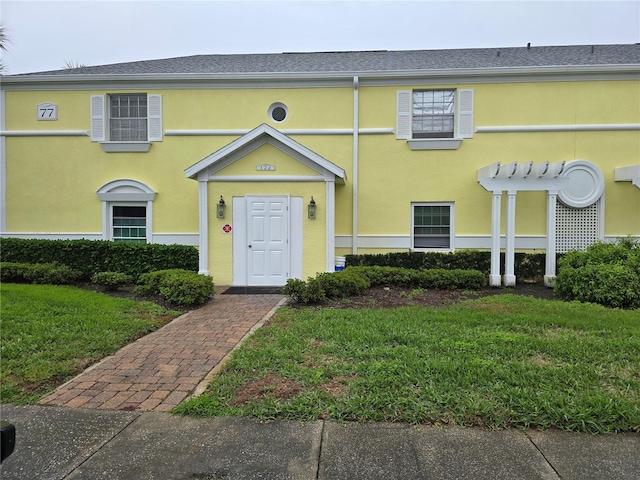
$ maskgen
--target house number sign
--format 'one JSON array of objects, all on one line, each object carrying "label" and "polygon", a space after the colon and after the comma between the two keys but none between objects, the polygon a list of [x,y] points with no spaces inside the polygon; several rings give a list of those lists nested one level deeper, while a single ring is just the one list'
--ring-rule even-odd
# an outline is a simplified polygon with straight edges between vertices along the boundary
[{"label": "house number sign", "polygon": [[269,164],[260,164],[256,166],[256,170],[259,171],[275,171],[276,169],[275,165]]},{"label": "house number sign", "polygon": [[57,104],[47,103],[42,103],[37,105],[37,121],[50,121],[57,120],[58,118]]}]

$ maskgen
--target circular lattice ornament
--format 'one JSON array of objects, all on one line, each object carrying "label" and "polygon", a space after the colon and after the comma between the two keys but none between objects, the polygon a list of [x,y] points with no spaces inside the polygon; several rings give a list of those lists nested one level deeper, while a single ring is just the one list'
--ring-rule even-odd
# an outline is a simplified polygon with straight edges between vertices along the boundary
[{"label": "circular lattice ornament", "polygon": [[569,179],[568,184],[561,189],[558,193],[558,197],[565,205],[575,208],[584,208],[596,202],[602,195],[604,191],[604,178],[597,166],[590,162],[583,160],[574,160],[566,164],[564,169],[560,176]]}]

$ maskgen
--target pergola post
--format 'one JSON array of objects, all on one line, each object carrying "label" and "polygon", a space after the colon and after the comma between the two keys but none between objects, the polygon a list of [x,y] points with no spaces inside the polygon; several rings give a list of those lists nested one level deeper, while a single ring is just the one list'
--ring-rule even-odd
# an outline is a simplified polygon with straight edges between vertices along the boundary
[{"label": "pergola post", "polygon": [[558,190],[550,190],[547,194],[547,220],[546,243],[546,256],[544,282],[545,286],[549,287],[553,287],[555,283],[556,273],[556,209]]},{"label": "pergola post", "polygon": [[504,286],[508,287],[516,285],[516,279],[514,271],[515,261],[515,218],[516,192],[515,190],[507,190],[507,203],[506,234],[505,257],[505,265]]},{"label": "pergola post", "polygon": [[501,203],[502,191],[493,191],[492,198],[492,220],[491,243],[491,266],[489,282],[491,287],[497,287],[501,286],[500,264],[500,233],[501,211]]}]

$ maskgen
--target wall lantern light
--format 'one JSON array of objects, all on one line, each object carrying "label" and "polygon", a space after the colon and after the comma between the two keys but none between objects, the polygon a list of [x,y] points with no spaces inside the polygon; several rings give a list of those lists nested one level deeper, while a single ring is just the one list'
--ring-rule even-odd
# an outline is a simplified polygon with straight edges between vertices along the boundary
[{"label": "wall lantern light", "polygon": [[316,203],[313,198],[313,195],[308,206],[308,218],[311,219],[315,219],[316,217]]},{"label": "wall lantern light", "polygon": [[220,199],[217,205],[217,218],[224,218],[225,216],[225,208],[226,206],[224,200],[222,196],[220,196]]}]

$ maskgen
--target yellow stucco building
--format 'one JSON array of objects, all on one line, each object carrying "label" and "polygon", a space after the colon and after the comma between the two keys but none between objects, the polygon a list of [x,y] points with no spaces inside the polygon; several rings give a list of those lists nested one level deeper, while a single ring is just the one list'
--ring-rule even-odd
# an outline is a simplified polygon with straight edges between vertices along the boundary
[{"label": "yellow stucco building", "polygon": [[[640,237],[640,44],[417,51],[342,52],[245,55],[208,55],[136,62],[1,77],[1,126],[0,235],[26,238],[86,239],[189,244],[200,248],[200,272],[212,275],[218,285],[283,285],[288,278],[303,278],[334,269],[335,256],[392,251],[478,249],[493,250],[491,285],[514,284],[513,257],[515,250],[561,252],[628,235]],[[550,284],[555,276],[555,255],[548,255],[546,278]],[[507,253],[504,270],[498,261],[501,249]]]}]

